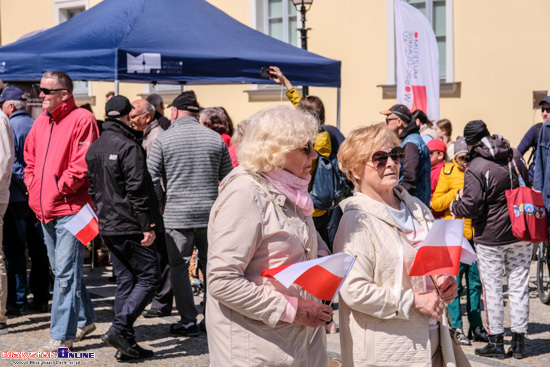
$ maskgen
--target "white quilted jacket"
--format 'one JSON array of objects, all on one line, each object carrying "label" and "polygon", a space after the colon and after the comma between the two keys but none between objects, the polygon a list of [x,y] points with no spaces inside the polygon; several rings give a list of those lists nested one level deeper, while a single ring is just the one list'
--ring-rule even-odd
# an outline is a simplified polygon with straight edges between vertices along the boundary
[{"label": "white quilted jacket", "polygon": [[[431,347],[429,339],[428,318],[413,308],[414,291],[424,291],[425,285],[423,277],[407,277],[416,251],[403,237],[394,220],[385,205],[361,193],[356,193],[353,197],[346,199],[340,204],[344,212],[334,244],[334,252],[345,252],[358,257],[355,264],[340,291],[340,330],[343,366],[347,367],[352,366],[431,366]],[[406,205],[412,214],[426,231],[433,218],[430,210],[417,199],[408,194],[402,187],[397,186],[394,191]],[[449,332],[441,334],[441,345],[446,366],[454,366],[454,360]]]}]

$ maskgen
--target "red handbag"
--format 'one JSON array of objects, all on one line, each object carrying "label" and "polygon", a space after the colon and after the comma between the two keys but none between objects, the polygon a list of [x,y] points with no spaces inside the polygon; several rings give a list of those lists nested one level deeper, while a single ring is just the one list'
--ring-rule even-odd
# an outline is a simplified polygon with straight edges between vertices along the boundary
[{"label": "red handbag", "polygon": [[[505,191],[507,202],[509,215],[511,220],[513,234],[517,238],[524,241],[533,242],[545,242],[548,238],[547,218],[542,194],[526,186],[524,181],[517,167],[516,163],[512,160],[516,172],[520,183],[520,187]],[[511,183],[513,184],[512,177],[512,169],[509,161],[508,166],[510,174]]]}]

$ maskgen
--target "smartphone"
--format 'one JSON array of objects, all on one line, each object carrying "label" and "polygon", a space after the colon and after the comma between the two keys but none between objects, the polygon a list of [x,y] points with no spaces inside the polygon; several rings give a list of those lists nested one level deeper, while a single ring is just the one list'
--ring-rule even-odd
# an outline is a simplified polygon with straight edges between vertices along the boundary
[{"label": "smartphone", "polygon": [[261,78],[268,79],[272,78],[273,76],[270,72],[272,69],[269,67],[262,67],[261,69],[260,76]]}]

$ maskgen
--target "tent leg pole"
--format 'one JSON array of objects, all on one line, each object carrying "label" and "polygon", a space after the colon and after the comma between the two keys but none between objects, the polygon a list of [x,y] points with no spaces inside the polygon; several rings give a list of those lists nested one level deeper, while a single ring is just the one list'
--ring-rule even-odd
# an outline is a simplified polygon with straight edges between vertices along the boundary
[{"label": "tent leg pole", "polygon": [[337,127],[340,131],[341,127],[341,89],[339,86],[337,89]]},{"label": "tent leg pole", "polygon": [[115,96],[117,96],[119,95],[119,80],[117,80],[119,79],[115,80],[115,92],[114,90]]}]

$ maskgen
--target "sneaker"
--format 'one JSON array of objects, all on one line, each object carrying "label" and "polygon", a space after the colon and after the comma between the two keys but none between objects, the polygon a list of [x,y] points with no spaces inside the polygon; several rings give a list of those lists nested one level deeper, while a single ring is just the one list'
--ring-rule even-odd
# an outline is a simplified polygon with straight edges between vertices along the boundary
[{"label": "sneaker", "polygon": [[90,323],[92,324],[87,325],[82,328],[78,328],[77,330],[75,342],[79,342],[87,335],[91,333],[96,330],[96,326],[95,323]]},{"label": "sneaker", "polygon": [[139,354],[140,355],[136,358],[130,357],[117,351],[116,355],[115,353],[115,358],[119,361],[128,361],[136,359],[141,359],[150,358],[154,356],[154,352],[152,350],[148,350],[143,348],[137,344],[136,345],[131,347],[132,349],[136,350]]},{"label": "sneaker", "polygon": [[470,340],[466,336],[461,328],[453,328],[452,330],[454,333],[456,337],[459,344],[462,345],[471,345],[471,344]]},{"label": "sneaker", "polygon": [[197,324],[195,322],[191,322],[187,324],[184,325],[180,322],[173,324],[170,327],[170,333],[177,334],[182,336],[195,337],[199,336],[199,332]]},{"label": "sneaker", "polygon": [[126,355],[132,358],[139,358],[139,352],[131,346],[127,339],[124,337],[111,330],[110,329],[107,333],[101,336],[101,340],[115,348],[122,354]]},{"label": "sneaker", "polygon": [[6,323],[0,323],[0,335],[4,335],[8,333],[9,331],[8,327]]},{"label": "sneaker", "polygon": [[46,353],[51,351],[56,352],[57,352],[59,348],[67,348],[71,349],[73,346],[73,341],[71,340],[57,340],[51,339],[48,343],[38,349],[39,352]]}]

